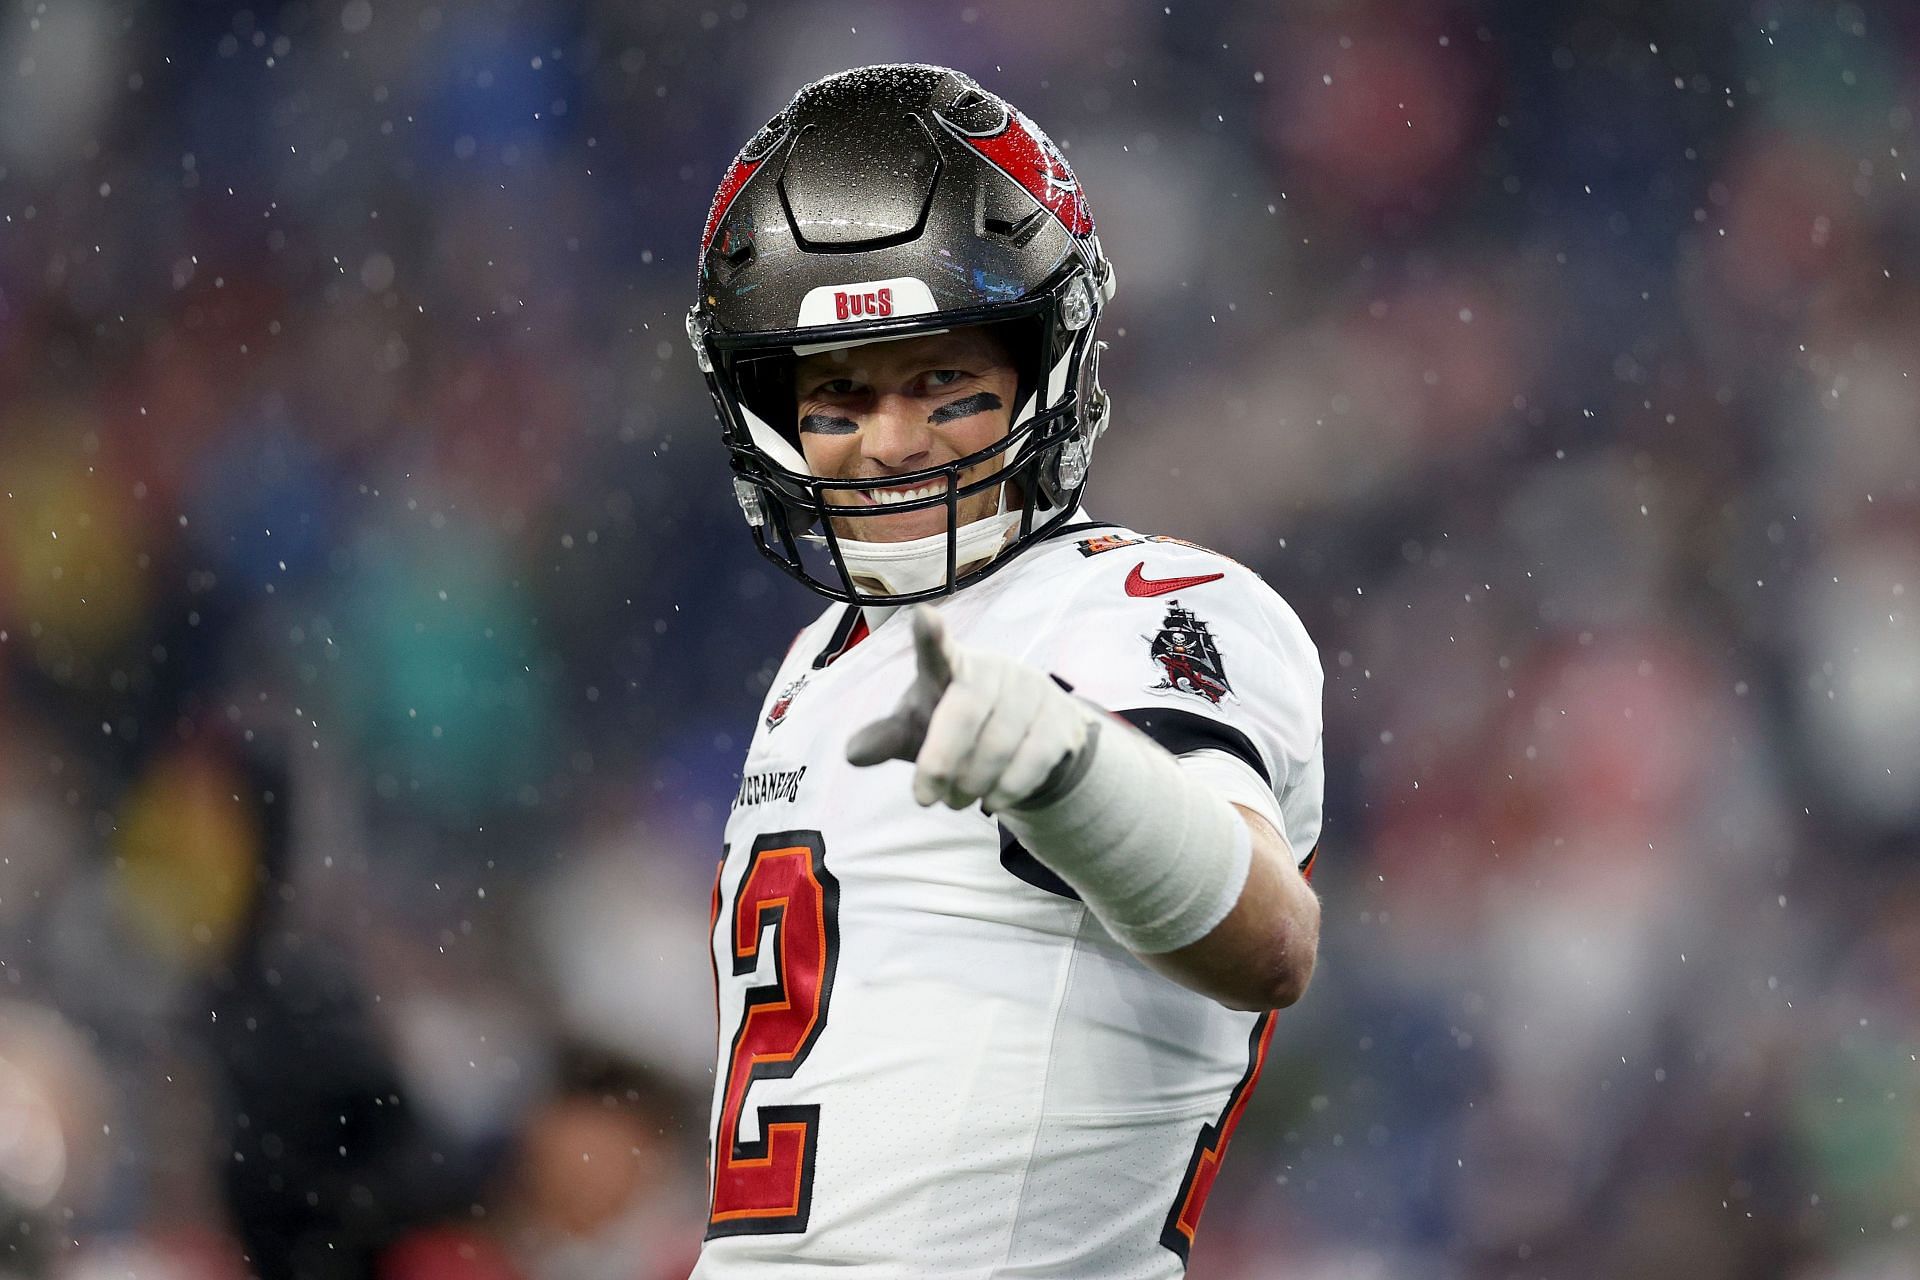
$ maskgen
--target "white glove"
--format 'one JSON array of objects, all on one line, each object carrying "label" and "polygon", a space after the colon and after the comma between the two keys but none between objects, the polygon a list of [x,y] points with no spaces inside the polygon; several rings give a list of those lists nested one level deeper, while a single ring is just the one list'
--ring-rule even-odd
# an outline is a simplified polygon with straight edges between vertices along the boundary
[{"label": "white glove", "polygon": [[914,762],[914,798],[925,807],[940,799],[956,810],[981,801],[989,813],[1014,808],[1042,791],[1060,768],[1087,744],[1093,711],[1034,668],[1005,656],[954,644],[937,610],[921,604],[911,614],[917,669],[915,680],[892,713],[857,730],[848,741],[847,760],[859,767],[896,759]]}]

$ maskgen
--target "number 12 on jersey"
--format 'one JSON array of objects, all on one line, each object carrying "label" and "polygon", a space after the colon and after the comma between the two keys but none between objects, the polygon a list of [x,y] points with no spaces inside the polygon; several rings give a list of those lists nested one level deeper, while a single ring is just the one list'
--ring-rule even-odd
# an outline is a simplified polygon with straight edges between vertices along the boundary
[{"label": "number 12 on jersey", "polygon": [[[826,1021],[838,956],[839,884],[826,868],[823,841],[818,831],[787,831],[756,838],[726,913],[725,936],[731,940],[732,974],[740,978],[761,969],[765,951],[772,951],[772,980],[748,990],[727,1059],[724,1089],[713,1139],[711,1208],[706,1238],[743,1234],[797,1233],[807,1230],[820,1119],[818,1105],[758,1106],[754,1111],[755,1140],[742,1141],[742,1121],[754,1082],[791,1077],[808,1056]],[[771,927],[771,944],[762,944]]]}]

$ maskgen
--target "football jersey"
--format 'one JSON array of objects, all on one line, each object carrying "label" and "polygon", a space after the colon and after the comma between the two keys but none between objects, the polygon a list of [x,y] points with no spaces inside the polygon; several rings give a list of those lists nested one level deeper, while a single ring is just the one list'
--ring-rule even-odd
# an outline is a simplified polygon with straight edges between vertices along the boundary
[{"label": "football jersey", "polygon": [[[844,759],[850,734],[893,710],[916,674],[909,618],[837,605],[801,633],[769,688],[730,816],[712,906],[719,1037],[710,1149],[710,1221],[695,1280],[735,1280],[777,1263],[783,1277],[1070,1277],[1153,1280],[1181,1275],[1202,1208],[1269,1041],[1273,1015],[1233,1011],[1154,972],[1115,942],[1069,888],[978,805],[959,811],[914,802],[908,762],[856,768]],[[955,643],[1017,657],[1150,735],[1229,799],[1265,814],[1306,867],[1319,837],[1322,792],[1321,669],[1313,646],[1292,610],[1250,570],[1205,549],[1108,525],[1079,524],[1028,550],[1002,571],[937,603]]]}]

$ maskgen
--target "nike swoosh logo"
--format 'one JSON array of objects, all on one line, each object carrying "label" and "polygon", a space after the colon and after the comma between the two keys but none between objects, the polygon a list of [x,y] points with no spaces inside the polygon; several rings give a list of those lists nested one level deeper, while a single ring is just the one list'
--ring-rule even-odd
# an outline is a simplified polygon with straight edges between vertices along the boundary
[{"label": "nike swoosh logo", "polygon": [[1144,562],[1140,562],[1131,570],[1125,582],[1126,594],[1135,597],[1153,597],[1212,582],[1224,578],[1225,573],[1158,579],[1148,579],[1143,574]]}]

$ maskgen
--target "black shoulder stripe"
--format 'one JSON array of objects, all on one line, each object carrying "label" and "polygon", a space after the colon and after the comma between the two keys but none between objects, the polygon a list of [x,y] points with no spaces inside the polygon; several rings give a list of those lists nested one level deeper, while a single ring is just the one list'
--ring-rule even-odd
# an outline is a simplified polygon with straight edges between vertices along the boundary
[{"label": "black shoulder stripe", "polygon": [[999,831],[1001,842],[1000,859],[1004,868],[1017,878],[1039,889],[1059,896],[1078,901],[1081,897],[1070,885],[1028,851],[1008,829],[1001,825]]},{"label": "black shoulder stripe", "polygon": [[1218,749],[1234,755],[1253,769],[1271,786],[1272,778],[1255,745],[1245,734],[1225,723],[1196,713],[1175,708],[1154,707],[1118,710],[1113,713],[1137,728],[1176,756],[1202,749]]},{"label": "black shoulder stripe", "polygon": [[840,619],[834,628],[825,646],[815,657],[812,663],[812,669],[823,669],[842,653],[863,615],[860,608],[854,605],[847,605]]},{"label": "black shoulder stripe", "polygon": [[[1173,708],[1147,708],[1116,711],[1118,715],[1175,755],[1205,748],[1223,750],[1244,761],[1271,785],[1271,778],[1251,740],[1231,726],[1205,716]],[[1002,865],[1010,874],[1039,889],[1073,900],[1081,899],[1077,891],[1033,855],[1003,825],[999,827]],[[1065,687],[1070,687],[1056,676],[1055,681]]]}]

